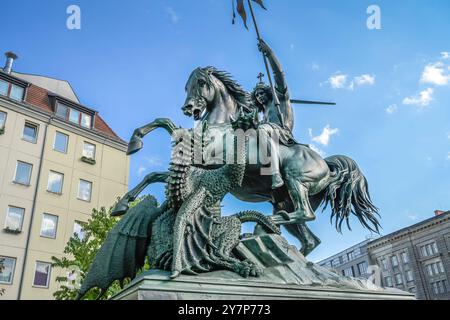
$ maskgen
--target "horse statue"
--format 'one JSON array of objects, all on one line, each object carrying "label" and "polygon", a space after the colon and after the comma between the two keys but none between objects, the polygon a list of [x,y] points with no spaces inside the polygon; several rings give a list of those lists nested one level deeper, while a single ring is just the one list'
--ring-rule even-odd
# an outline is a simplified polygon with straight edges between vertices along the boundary
[{"label": "horse statue", "polygon": [[[349,218],[353,213],[363,226],[374,232],[379,231],[378,210],[373,204],[369,194],[367,181],[355,161],[346,156],[338,155],[322,159],[320,155],[306,145],[298,144],[289,146],[279,145],[279,159],[273,159],[280,162],[285,185],[277,189],[272,189],[270,175],[260,174],[269,164],[260,155],[263,148],[258,137],[258,124],[247,92],[227,73],[212,67],[196,68],[191,74],[185,87],[187,96],[182,109],[183,113],[199,122],[196,128],[201,131],[203,136],[202,153],[203,161],[192,165],[205,168],[218,168],[217,159],[225,159],[229,153],[223,141],[229,136],[234,136],[234,122],[247,121],[256,128],[255,133],[247,136],[248,141],[245,173],[241,183],[229,192],[239,199],[248,202],[270,202],[273,206],[273,214],[270,218],[275,224],[284,226],[288,232],[301,242],[301,252],[305,257],[315,249],[321,242],[305,224],[310,220],[301,217],[314,216],[314,212],[323,204],[324,210],[328,205],[332,206],[330,220],[334,220],[337,231],[341,233],[341,227],[344,220],[350,230]],[[169,119],[161,118],[135,130],[129,143],[128,154],[132,154],[140,150],[143,146],[142,138],[157,128],[164,128],[170,135],[179,128]],[[148,174],[140,184],[126,194],[113,209],[113,215],[121,215],[127,211],[129,202],[135,199],[144,188],[151,183],[164,181],[156,178],[154,174]]]}]

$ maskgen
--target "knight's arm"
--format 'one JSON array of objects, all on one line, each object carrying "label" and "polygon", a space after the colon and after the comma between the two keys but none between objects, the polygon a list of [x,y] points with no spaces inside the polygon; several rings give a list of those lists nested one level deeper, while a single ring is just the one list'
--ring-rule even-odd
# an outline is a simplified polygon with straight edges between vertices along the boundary
[{"label": "knight's arm", "polygon": [[280,93],[285,94],[287,93],[287,85],[284,72],[282,68],[281,64],[271,48],[262,40],[261,40],[259,44],[259,48],[268,59],[269,62],[273,71],[275,83],[276,88]]}]

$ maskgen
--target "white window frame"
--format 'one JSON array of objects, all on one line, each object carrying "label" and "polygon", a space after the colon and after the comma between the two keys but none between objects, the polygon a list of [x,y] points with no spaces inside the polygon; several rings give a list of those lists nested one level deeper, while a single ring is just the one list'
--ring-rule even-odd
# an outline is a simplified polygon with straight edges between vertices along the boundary
[{"label": "white window frame", "polygon": [[[62,195],[63,188],[64,182],[64,174],[56,171],[50,170],[49,173],[47,187],[47,192],[59,195]],[[57,192],[50,190],[50,176],[52,173],[57,175],[61,176],[62,180],[61,178],[60,190]]]},{"label": "white window frame", "polygon": [[[16,166],[13,182],[15,182],[14,183],[26,186],[30,186],[31,184],[31,179],[33,167],[33,164],[18,160],[17,159]],[[23,183],[16,180],[17,176],[17,170],[19,166],[19,162],[20,163],[31,166],[30,167],[30,169],[28,177],[28,181],[27,183]]]},{"label": "white window frame", "polygon": [[[83,221],[75,220],[73,226],[73,231],[72,235],[74,236],[76,233],[81,241],[85,238],[85,231],[82,227],[81,222]],[[76,232],[75,231],[75,227],[76,225],[80,226],[81,229],[83,233],[83,237],[82,238],[79,236],[81,235]]]},{"label": "white window frame", "polygon": [[0,114],[4,114],[4,120],[2,125],[0,122],[0,129],[4,129],[5,128],[8,114],[7,112],[0,110]]},{"label": "white window frame", "polygon": [[[79,179],[79,181],[77,193],[77,198],[82,201],[89,202],[91,202],[92,198],[93,187],[93,183],[90,181],[82,179]],[[89,200],[84,199],[81,197],[80,196],[80,189],[82,180],[84,182],[85,182],[89,183],[91,187],[90,189]]]},{"label": "white window frame", "polygon": [[[49,239],[56,239],[58,230],[59,216],[52,214],[47,213],[43,213],[42,218],[40,232],[40,237],[41,237]],[[56,220],[54,234],[53,238],[52,236],[45,235],[41,232],[43,232],[43,226],[44,220],[46,216],[49,216],[56,217]]]},{"label": "white window frame", "polygon": [[[22,133],[22,140],[31,143],[36,144],[38,139],[39,133],[39,125],[35,123],[29,121],[25,121]],[[34,140],[29,141],[31,140],[26,139],[24,134],[26,126],[30,127],[34,127],[36,132]]]},{"label": "white window frame", "polygon": [[[94,144],[86,141],[83,141],[83,145],[82,156],[86,157],[87,158],[95,160],[96,158],[96,150],[97,152],[96,147],[98,147]],[[88,145],[95,147],[94,148],[94,152],[93,157],[88,157],[85,153],[85,146]]]},{"label": "white window frame", "polygon": [[[68,153],[69,135],[66,134],[59,131],[55,131],[54,141],[53,146],[53,150],[60,153],[66,154]],[[61,151],[56,149],[56,141],[58,134],[66,137],[67,138],[66,140],[65,151]]]},{"label": "white window frame", "polygon": [[0,280],[0,284],[7,285],[12,285],[14,280],[15,269],[17,260],[17,258],[8,256],[0,256],[1,259],[9,259],[13,260],[12,272],[11,273],[11,278],[9,282],[3,281]]},{"label": "white window frame", "polygon": [[5,223],[5,230],[8,227],[6,222],[9,214],[10,208],[14,208],[23,210],[21,219],[20,224],[19,231],[22,231],[23,226],[23,222],[25,213],[25,208],[14,206],[9,205],[7,208]]},{"label": "white window frame", "polygon": [[[41,261],[36,261],[35,266],[33,279],[32,286],[36,288],[41,288],[48,289],[49,287],[51,275],[52,269],[52,264],[47,262]],[[38,263],[39,264],[49,265],[49,271],[47,277],[46,285],[44,286],[39,285],[35,285],[35,280],[37,268]]]}]

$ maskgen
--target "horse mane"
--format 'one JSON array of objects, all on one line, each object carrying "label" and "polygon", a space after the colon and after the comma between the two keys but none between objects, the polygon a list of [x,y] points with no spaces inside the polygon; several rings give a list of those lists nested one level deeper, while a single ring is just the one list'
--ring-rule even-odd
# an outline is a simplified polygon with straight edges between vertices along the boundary
[{"label": "horse mane", "polygon": [[239,83],[235,80],[232,77],[228,72],[222,71],[212,66],[204,67],[200,69],[207,74],[210,74],[214,76],[223,83],[226,88],[231,96],[235,99],[238,105],[239,109],[241,108],[245,111],[251,110],[250,108],[251,98],[249,93],[243,89]]}]

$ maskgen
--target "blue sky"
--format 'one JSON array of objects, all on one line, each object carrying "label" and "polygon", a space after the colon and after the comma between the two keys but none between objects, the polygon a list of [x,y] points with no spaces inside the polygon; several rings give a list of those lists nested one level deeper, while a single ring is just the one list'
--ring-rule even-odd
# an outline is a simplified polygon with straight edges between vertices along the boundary
[{"label": "blue sky", "polygon": [[[284,67],[292,97],[299,99],[316,99],[336,101],[337,107],[295,106],[296,127],[293,132],[299,141],[311,144],[326,155],[345,154],[356,160],[368,179],[373,202],[380,208],[383,235],[429,217],[435,209],[450,210],[450,64],[448,35],[450,30],[448,15],[450,4],[447,0],[349,1],[266,1],[268,12],[255,8],[263,37],[274,49]],[[83,104],[99,111],[108,123],[121,137],[128,140],[134,128],[159,117],[169,117],[184,127],[191,127],[193,122],[181,114],[180,109],[185,99],[184,86],[191,71],[198,66],[212,65],[229,72],[248,90],[252,89],[263,66],[252,27],[246,32],[240,20],[231,26],[231,4],[229,0],[164,1],[135,0],[126,2],[113,1],[18,0],[3,3],[0,25],[3,35],[0,51],[14,50],[19,56],[14,69],[19,72],[34,73],[69,80]],[[169,138],[164,132],[157,132],[146,138],[144,151],[131,157],[130,187],[148,172],[166,170],[170,158]],[[353,220],[353,232],[337,233],[329,223],[329,211],[325,211],[309,226],[323,241],[309,259],[316,261],[363,240],[368,233]],[[381,30],[369,30],[366,26],[366,9],[373,3],[381,8]],[[74,4],[81,8],[81,30],[66,29],[67,7]],[[227,197],[224,202],[224,213],[232,213],[251,206]],[[163,185],[149,187],[149,192],[163,200]],[[269,205],[261,204],[252,207],[270,213]]]}]

